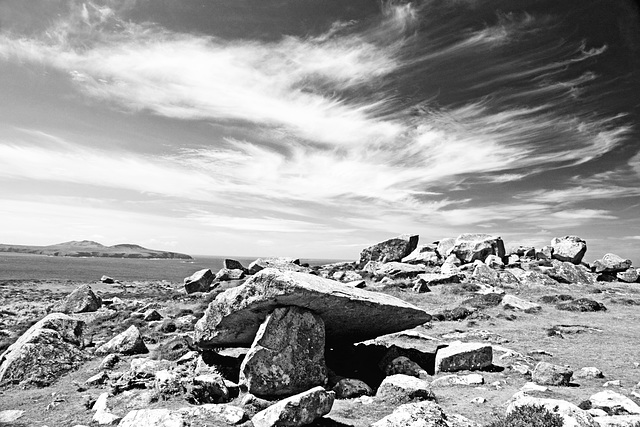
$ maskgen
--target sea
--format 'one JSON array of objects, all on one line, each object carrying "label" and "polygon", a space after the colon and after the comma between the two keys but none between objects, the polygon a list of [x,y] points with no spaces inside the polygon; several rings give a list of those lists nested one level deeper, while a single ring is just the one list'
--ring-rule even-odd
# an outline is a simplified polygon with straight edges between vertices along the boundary
[{"label": "sea", "polygon": [[[90,257],[82,258],[6,253],[1,253],[0,258],[0,280],[45,280],[50,279],[89,282],[99,281],[102,276],[106,275],[120,281],[142,281],[149,280],[160,281],[165,280],[174,283],[182,283],[184,279],[200,269],[211,269],[214,273],[223,267],[224,258],[231,258],[239,261],[246,267],[257,258],[233,257],[193,256],[193,260],[135,259],[105,258]],[[312,265],[320,265],[346,260],[306,259],[301,259],[301,263],[308,263]]]}]

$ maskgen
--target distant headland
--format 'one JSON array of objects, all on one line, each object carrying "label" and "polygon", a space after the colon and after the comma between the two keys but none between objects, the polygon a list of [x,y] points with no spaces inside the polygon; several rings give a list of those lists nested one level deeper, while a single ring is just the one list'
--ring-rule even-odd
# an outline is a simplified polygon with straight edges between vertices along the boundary
[{"label": "distant headland", "polygon": [[46,246],[36,246],[5,244],[0,244],[0,252],[6,252],[66,257],[95,257],[118,258],[157,259],[193,259],[190,255],[174,252],[149,249],[133,244],[119,244],[111,246],[106,246],[94,241],[82,240],[84,241],[72,241]]}]

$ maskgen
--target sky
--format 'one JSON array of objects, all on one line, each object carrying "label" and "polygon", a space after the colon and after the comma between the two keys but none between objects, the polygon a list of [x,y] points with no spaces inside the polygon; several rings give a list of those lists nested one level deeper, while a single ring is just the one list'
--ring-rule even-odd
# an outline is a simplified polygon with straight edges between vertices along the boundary
[{"label": "sky", "polygon": [[554,0],[422,0],[418,1],[356,0],[0,0],[0,243],[46,245],[72,240],[94,240],[107,245],[133,243],[151,248],[206,255],[355,259],[365,246],[404,233],[420,234],[422,244],[473,231],[501,236],[507,247],[521,245],[544,246],[557,236],[576,235],[588,241],[587,262],[611,252],[640,263],[640,14],[636,1]]}]

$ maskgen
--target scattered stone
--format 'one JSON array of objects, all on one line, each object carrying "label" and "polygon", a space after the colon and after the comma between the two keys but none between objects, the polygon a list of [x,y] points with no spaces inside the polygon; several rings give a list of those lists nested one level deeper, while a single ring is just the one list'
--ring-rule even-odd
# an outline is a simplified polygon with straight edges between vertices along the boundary
[{"label": "scattered stone", "polygon": [[354,398],[362,396],[373,396],[373,391],[370,386],[365,383],[365,382],[358,379],[344,378],[339,381],[336,384],[332,389],[337,399],[347,399]]},{"label": "scattered stone", "polygon": [[525,287],[540,286],[555,286],[559,283],[548,275],[539,271],[533,270],[528,270],[512,269],[510,270],[518,279],[520,284]]},{"label": "scattered stone", "polygon": [[501,304],[506,307],[507,306],[520,310],[532,312],[530,311],[539,311],[542,307],[538,304],[521,299],[512,295],[505,295],[502,300]]},{"label": "scattered stone", "polygon": [[251,420],[255,427],[265,427],[286,426],[295,427],[309,424],[330,412],[334,401],[334,394],[330,392],[326,392],[320,385],[307,391],[290,397],[279,402],[256,414]]},{"label": "scattered stone", "polygon": [[298,259],[286,257],[271,257],[269,258],[258,258],[249,265],[249,274],[255,274],[262,270],[267,268],[274,269],[281,271],[291,271],[295,272],[308,273],[310,269],[300,265],[300,260]]},{"label": "scattered stone", "polygon": [[85,284],[77,288],[60,303],[53,307],[53,311],[70,314],[77,313],[94,312],[98,310],[102,304],[101,299],[94,293],[89,285]]},{"label": "scattered stone", "polygon": [[194,273],[190,276],[184,279],[184,285],[186,293],[189,294],[197,292],[208,292],[215,277],[210,269],[203,269]]},{"label": "scattered stone", "polygon": [[435,367],[435,372],[454,372],[462,370],[478,370],[487,368],[492,365],[493,354],[491,345],[483,343],[453,343],[446,347],[437,349]]},{"label": "scattered stone", "polygon": [[427,378],[428,374],[420,365],[408,358],[404,356],[399,356],[394,359],[390,362],[384,367],[384,371],[387,376],[399,374],[407,375],[423,379]]},{"label": "scattered stone", "polygon": [[640,422],[640,415],[617,415],[615,416],[602,416],[593,418],[599,427],[636,427]]},{"label": "scattered stone", "polygon": [[430,320],[431,316],[423,310],[401,300],[385,294],[347,287],[340,283],[314,275],[292,272],[283,272],[273,269],[266,269],[256,274],[242,285],[228,290],[220,294],[210,304],[203,317],[195,326],[195,343],[203,348],[226,346],[248,345],[252,343],[259,327],[274,308],[287,305],[304,307],[316,313],[325,322],[325,335],[327,342],[356,342],[417,326]]},{"label": "scattered stone", "polygon": [[417,276],[426,272],[428,270],[424,264],[408,264],[397,262],[389,262],[380,265],[378,269],[376,270],[376,274],[380,275],[384,275],[393,279],[412,278]]},{"label": "scattered stone", "polygon": [[537,384],[533,382],[528,382],[520,388],[520,391],[525,392],[544,392],[548,391],[548,387],[542,386]]},{"label": "scattered stone", "polygon": [[227,404],[204,404],[192,407],[181,408],[176,411],[191,422],[195,419],[202,421],[204,425],[209,425],[210,422],[214,421],[214,425],[216,425],[215,421],[221,421],[227,424],[234,425],[239,424],[246,419],[245,411],[239,407]]},{"label": "scattered stone", "polygon": [[244,270],[240,269],[234,269],[222,268],[217,272],[215,276],[215,280],[221,281],[225,281],[240,280],[244,278],[246,274]]},{"label": "scattered stone", "polygon": [[601,409],[605,411],[609,415],[640,415],[640,407],[630,399],[623,395],[610,390],[604,390],[593,395],[589,398],[592,408]]},{"label": "scattered stone", "polygon": [[449,274],[425,273],[418,276],[427,286],[432,286],[443,285],[447,284],[460,283],[464,279],[463,275],[457,273]]},{"label": "scattered stone", "polygon": [[108,276],[104,275],[103,275],[100,280],[102,283],[109,284],[114,284],[116,281],[112,278]]},{"label": "scattered stone", "polygon": [[414,285],[413,286],[412,291],[416,293],[426,293],[431,292],[431,290],[428,286],[427,282],[422,279],[423,278],[418,278],[418,279],[414,281]]},{"label": "scattered stone", "polygon": [[416,248],[420,237],[417,235],[404,234],[399,236],[376,244],[362,250],[359,263],[361,266],[370,261],[390,262],[399,261],[411,254]]},{"label": "scattered stone", "polygon": [[616,276],[617,279],[623,282],[630,283],[634,283],[639,281],[640,275],[637,269],[631,268],[626,271],[617,273]]},{"label": "scattered stone", "polygon": [[476,404],[483,404],[487,402],[487,399],[483,397],[477,397],[473,399],[469,402]]},{"label": "scattered stone", "polygon": [[571,295],[561,294],[559,295],[547,295],[540,297],[540,301],[544,303],[550,303],[548,304],[567,301],[570,301],[574,299]]},{"label": "scattered stone", "polygon": [[622,385],[621,380],[610,380],[612,381],[608,381],[603,384],[603,387],[621,387]]},{"label": "scattered stone", "polygon": [[595,367],[582,367],[578,372],[574,373],[574,377],[579,378],[604,378],[604,376],[601,370]]},{"label": "scattered stone", "polygon": [[484,261],[490,255],[496,255],[501,258],[505,256],[505,250],[502,238],[486,234],[462,234],[457,238],[451,251],[451,253],[456,255],[463,263],[470,263],[476,260]]},{"label": "scattered stone", "polygon": [[150,309],[144,312],[143,319],[146,321],[158,321],[162,319],[163,319],[163,317],[157,310],[153,309]]},{"label": "scattered stone", "polygon": [[570,262],[576,265],[580,264],[587,250],[587,245],[585,241],[576,236],[563,236],[565,237],[552,239],[551,246],[553,250],[552,257],[554,259],[565,262]]},{"label": "scattered stone", "polygon": [[240,368],[240,385],[245,387],[249,393],[259,396],[279,396],[296,394],[316,386],[326,384],[327,374],[324,357],[325,343],[324,322],[319,316],[310,311],[297,307],[275,308],[260,327],[250,350],[244,359]]},{"label": "scattered stone", "polygon": [[480,309],[493,307],[499,305],[503,301],[504,295],[497,293],[487,293],[485,294],[479,294],[469,299],[463,301],[462,304],[470,306],[476,308]]},{"label": "scattered stone", "polygon": [[552,264],[552,268],[544,270],[546,274],[553,279],[561,283],[572,284],[590,284],[592,285],[596,283],[596,276],[592,273],[583,265],[575,265],[569,262],[561,262],[553,259]]},{"label": "scattered stone", "polygon": [[182,387],[180,381],[180,376],[175,372],[167,370],[161,370],[154,373],[154,389],[161,395],[168,395],[177,394],[182,392]]},{"label": "scattered stone", "polygon": [[47,386],[62,375],[78,367],[85,359],[80,347],[83,343],[83,334],[84,322],[62,313],[51,313],[32,326],[14,343],[7,348],[4,353],[0,354],[0,382],[19,383],[30,384],[40,386]]},{"label": "scattered stone", "polygon": [[446,422],[447,418],[442,409],[437,403],[429,401],[423,401],[421,402],[409,403],[401,405],[390,414],[372,425],[372,427],[448,427],[451,425]]},{"label": "scattered stone", "polygon": [[472,275],[472,278],[478,282],[485,284],[492,285],[496,284],[499,280],[498,271],[497,271],[482,263],[479,263],[475,265]]},{"label": "scattered stone", "polygon": [[419,245],[412,253],[400,260],[404,263],[415,264],[423,264],[431,267],[436,266],[441,264],[441,259],[437,251],[437,245],[431,244],[427,244],[423,245]]},{"label": "scattered stone", "polygon": [[437,378],[431,382],[431,387],[447,387],[460,385],[465,386],[475,386],[484,384],[484,378],[479,374],[457,375],[453,374],[451,375],[447,375]]},{"label": "scattered stone", "polygon": [[140,332],[135,325],[131,325],[128,329],[116,336],[106,343],[96,349],[95,354],[99,355],[103,355],[111,353],[119,353],[128,355],[137,354],[148,353],[148,350],[142,339]]},{"label": "scattered stone", "polygon": [[92,418],[92,421],[97,423],[100,425],[117,425],[121,418],[121,417],[111,413],[109,408],[107,404],[109,395],[108,393],[102,393],[98,398],[92,408],[95,412]]},{"label": "scattered stone", "polygon": [[534,369],[532,376],[532,380],[539,385],[569,386],[573,371],[564,366],[556,365],[546,362],[539,362]]},{"label": "scattered stone", "polygon": [[406,402],[414,400],[435,400],[435,396],[431,390],[429,383],[421,379],[411,376],[398,374],[386,377],[382,382],[379,387],[376,394],[376,398],[389,401],[396,403]]},{"label": "scattered stone", "polygon": [[248,269],[245,268],[239,261],[232,259],[224,259],[223,263],[223,267],[226,269],[233,270],[241,270],[245,272],[246,273],[248,273]]},{"label": "scattered stone", "polygon": [[0,411],[0,423],[4,423],[8,424],[12,423],[20,418],[24,415],[25,411],[23,410],[4,410]]},{"label": "scattered stone", "polygon": [[103,384],[109,379],[109,375],[104,371],[102,371],[92,376],[85,381],[85,384],[90,386],[94,386],[98,385]]},{"label": "scattered stone", "polygon": [[231,393],[225,383],[225,380],[218,374],[202,374],[194,377],[188,389],[188,396],[187,400],[192,403],[197,405],[208,404],[217,404],[229,401]]},{"label": "scattered stone", "polygon": [[143,409],[130,411],[120,422],[117,427],[183,427],[184,423],[183,416],[178,412],[163,408],[161,409]]},{"label": "scattered stone", "polygon": [[606,253],[601,260],[597,260],[594,262],[592,267],[596,273],[614,273],[623,272],[629,269],[632,265],[632,261],[629,259],[624,259],[617,255],[610,253]]},{"label": "scattered stone", "polygon": [[568,301],[557,304],[556,307],[558,310],[580,312],[589,312],[606,311],[607,309],[603,304],[588,298],[580,298],[580,299]]}]

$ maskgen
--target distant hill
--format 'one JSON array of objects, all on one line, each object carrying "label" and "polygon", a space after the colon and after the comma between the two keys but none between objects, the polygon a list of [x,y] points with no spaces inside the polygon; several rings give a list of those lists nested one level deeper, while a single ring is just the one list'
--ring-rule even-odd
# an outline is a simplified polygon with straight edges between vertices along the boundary
[{"label": "distant hill", "polygon": [[121,244],[110,246],[106,246],[94,241],[82,240],[84,241],[72,241],[46,246],[34,246],[20,245],[0,244],[0,252],[7,252],[69,257],[97,257],[120,258],[161,259],[192,259],[191,255],[173,252],[148,249],[138,245],[130,244]]}]

